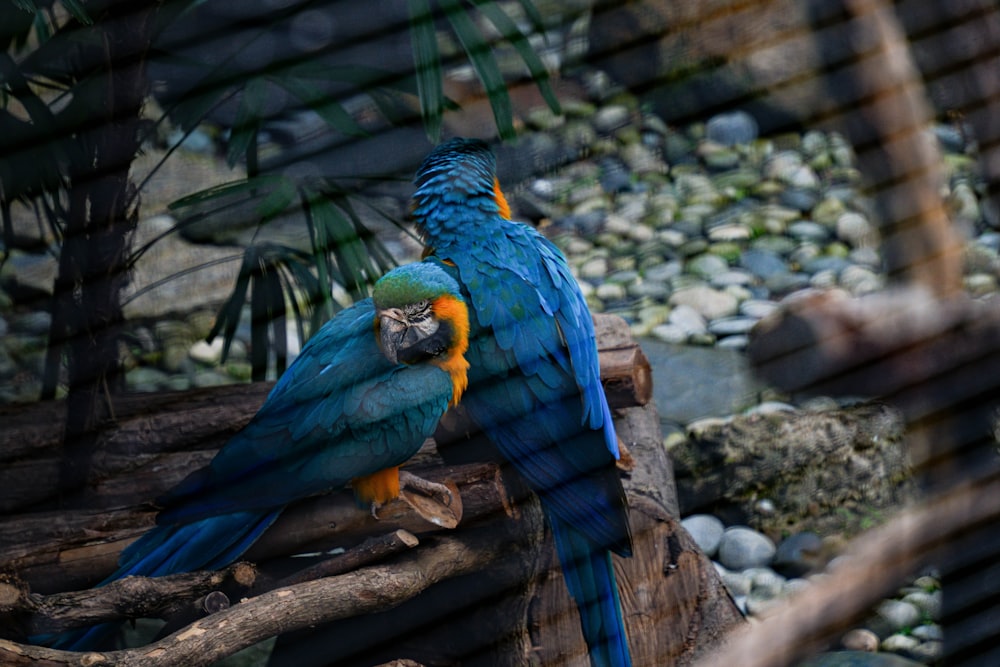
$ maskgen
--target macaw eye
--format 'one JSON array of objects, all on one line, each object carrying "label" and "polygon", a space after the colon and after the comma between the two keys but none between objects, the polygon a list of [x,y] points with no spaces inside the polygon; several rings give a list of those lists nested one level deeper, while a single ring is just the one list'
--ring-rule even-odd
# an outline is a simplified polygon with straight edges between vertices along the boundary
[{"label": "macaw eye", "polygon": [[424,319],[429,315],[430,307],[430,301],[425,299],[406,306],[404,310],[408,318],[412,321],[418,321]]}]

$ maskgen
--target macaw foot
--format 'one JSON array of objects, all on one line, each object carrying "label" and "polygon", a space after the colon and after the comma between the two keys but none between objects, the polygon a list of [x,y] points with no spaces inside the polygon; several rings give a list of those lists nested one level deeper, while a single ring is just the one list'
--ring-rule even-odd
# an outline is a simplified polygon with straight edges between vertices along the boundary
[{"label": "macaw foot", "polygon": [[429,481],[412,474],[402,469],[399,473],[400,490],[407,489],[437,500],[442,504],[447,507],[451,506],[454,500],[453,492],[446,485]]}]

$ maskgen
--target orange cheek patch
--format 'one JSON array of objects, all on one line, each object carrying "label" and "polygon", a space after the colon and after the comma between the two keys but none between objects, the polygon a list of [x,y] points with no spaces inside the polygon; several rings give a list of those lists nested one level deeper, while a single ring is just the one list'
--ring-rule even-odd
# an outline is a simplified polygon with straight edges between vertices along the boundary
[{"label": "orange cheek patch", "polygon": [[494,194],[498,207],[499,214],[505,219],[510,220],[511,218],[511,213],[509,205],[500,187],[498,180],[495,177],[494,182]]},{"label": "orange cheek patch", "polygon": [[400,492],[399,475],[398,467],[391,467],[366,476],[353,479],[352,486],[356,500],[362,507],[368,507],[374,504],[380,505],[399,497]]},{"label": "orange cheek patch", "polygon": [[468,386],[467,372],[470,365],[463,355],[468,351],[469,323],[469,316],[467,307],[463,301],[450,296],[443,296],[435,300],[432,305],[435,316],[439,319],[448,321],[454,329],[455,333],[453,344],[447,355],[433,362],[448,373],[452,379],[453,391],[450,406],[458,405],[462,394]]}]

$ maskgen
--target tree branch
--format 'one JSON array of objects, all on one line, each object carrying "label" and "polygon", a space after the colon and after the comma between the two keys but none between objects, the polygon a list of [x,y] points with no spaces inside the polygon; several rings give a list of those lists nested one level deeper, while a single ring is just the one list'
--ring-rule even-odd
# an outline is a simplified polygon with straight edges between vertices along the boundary
[{"label": "tree branch", "polygon": [[414,597],[436,583],[454,577],[479,571],[502,556],[511,537],[504,530],[468,530],[462,537],[436,538],[432,544],[390,564],[374,566],[337,576],[315,580],[273,590],[205,618],[155,643],[135,649],[97,653],[73,653],[0,640],[0,662],[15,666],[40,664],[97,667],[171,667],[177,665],[208,664],[272,636],[331,621],[390,609]]}]

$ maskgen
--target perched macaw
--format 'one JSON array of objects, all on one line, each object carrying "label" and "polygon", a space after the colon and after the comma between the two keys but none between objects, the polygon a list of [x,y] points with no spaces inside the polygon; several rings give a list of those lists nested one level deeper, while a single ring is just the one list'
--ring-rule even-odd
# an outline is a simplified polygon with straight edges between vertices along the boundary
[{"label": "perched macaw", "polygon": [[615,462],[619,455],[616,433],[599,376],[599,364],[591,314],[560,250],[532,227],[513,221],[495,175],[495,156],[483,141],[458,138],[441,144],[426,157],[415,176],[412,215],[429,253],[452,266],[470,308],[469,386],[461,402],[471,417],[538,495],[551,527],[567,586],[579,608],[583,632],[594,667],[630,665],[630,656],[610,553],[631,556],[632,544],[624,492]]},{"label": "perched macaw", "polygon": [[[118,570],[103,583],[129,575],[161,576],[172,573],[224,567],[240,557],[293,501],[343,487],[350,482],[358,503],[373,508],[400,495],[399,466],[413,456],[432,433],[447,408],[457,404],[467,384],[468,311],[455,280],[433,262],[421,262],[393,269],[376,283],[372,296],[338,313],[308,341],[297,358],[277,382],[262,407],[249,423],[222,448],[208,466],[194,473],[156,501],[162,508],[155,526],[121,554]],[[65,633],[56,645],[83,650],[114,626],[104,625],[85,633]]]}]

